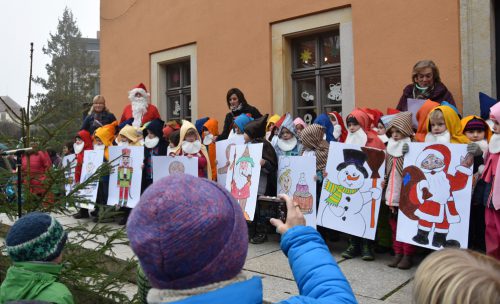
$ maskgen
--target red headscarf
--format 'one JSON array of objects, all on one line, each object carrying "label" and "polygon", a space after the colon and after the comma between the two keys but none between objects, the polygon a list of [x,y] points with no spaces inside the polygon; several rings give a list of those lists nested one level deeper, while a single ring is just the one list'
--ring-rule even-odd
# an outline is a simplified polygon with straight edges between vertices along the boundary
[{"label": "red headscarf", "polygon": [[360,109],[356,108],[347,116],[353,116],[357,120],[361,127],[365,132],[367,136],[367,141],[365,145],[367,147],[375,148],[383,150],[386,148],[383,142],[379,138],[376,132],[371,129],[372,122],[368,114]]},{"label": "red headscarf", "polygon": [[329,115],[333,115],[335,118],[338,124],[341,128],[341,135],[338,140],[338,142],[344,143],[348,133],[344,123],[343,120],[342,116],[337,112],[335,111],[333,111],[328,113]]}]

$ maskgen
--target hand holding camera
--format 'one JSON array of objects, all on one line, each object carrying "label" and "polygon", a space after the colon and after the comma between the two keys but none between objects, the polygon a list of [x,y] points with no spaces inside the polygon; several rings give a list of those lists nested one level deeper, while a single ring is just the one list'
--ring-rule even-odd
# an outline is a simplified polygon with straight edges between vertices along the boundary
[{"label": "hand holding camera", "polygon": [[300,209],[299,205],[293,202],[289,196],[285,194],[278,194],[278,198],[285,201],[287,210],[286,220],[284,223],[281,219],[271,218],[270,220],[271,224],[276,227],[276,231],[281,234],[283,234],[289,229],[295,226],[305,226],[306,223],[305,218]]}]

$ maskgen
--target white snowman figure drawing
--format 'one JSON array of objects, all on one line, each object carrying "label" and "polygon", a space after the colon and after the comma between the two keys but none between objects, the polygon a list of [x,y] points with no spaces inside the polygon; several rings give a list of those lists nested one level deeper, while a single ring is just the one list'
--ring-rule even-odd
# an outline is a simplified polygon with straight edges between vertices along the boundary
[{"label": "white snowman figure drawing", "polygon": [[362,211],[364,207],[374,199],[378,199],[381,194],[381,190],[377,188],[371,188],[363,192],[365,182],[368,178],[368,173],[364,166],[366,159],[366,154],[361,151],[353,149],[343,149],[344,161],[338,165],[336,169],[338,172],[337,176],[338,184],[332,182],[326,178],[323,188],[329,193],[318,215],[320,224],[337,221],[340,220],[343,225],[350,227],[351,233],[358,236],[364,236],[366,229],[366,222]]}]

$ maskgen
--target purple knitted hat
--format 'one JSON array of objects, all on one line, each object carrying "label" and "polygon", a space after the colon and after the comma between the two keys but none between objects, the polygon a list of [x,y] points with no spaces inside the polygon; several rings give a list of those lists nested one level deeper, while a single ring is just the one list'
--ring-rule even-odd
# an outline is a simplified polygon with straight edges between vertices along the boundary
[{"label": "purple knitted hat", "polygon": [[231,279],[241,271],[246,258],[248,246],[247,225],[240,207],[228,192],[216,183],[204,179],[182,174],[177,174],[162,179],[152,184],[142,195],[139,203],[132,212],[128,220],[127,231],[131,246],[152,286],[161,289],[189,289]]}]

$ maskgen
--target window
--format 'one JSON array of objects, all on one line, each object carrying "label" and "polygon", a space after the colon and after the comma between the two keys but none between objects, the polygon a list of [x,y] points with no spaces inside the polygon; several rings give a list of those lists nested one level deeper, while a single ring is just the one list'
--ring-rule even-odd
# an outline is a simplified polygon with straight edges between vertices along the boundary
[{"label": "window", "polygon": [[190,62],[188,58],[187,60],[166,65],[166,84],[167,120],[178,119],[182,119],[191,120],[191,85]]},{"label": "window", "polygon": [[341,68],[340,55],[340,39],[338,28],[321,33],[293,39],[292,42],[292,67],[293,105],[294,115],[302,117],[306,123],[312,123],[318,114],[330,111],[342,112]]}]

